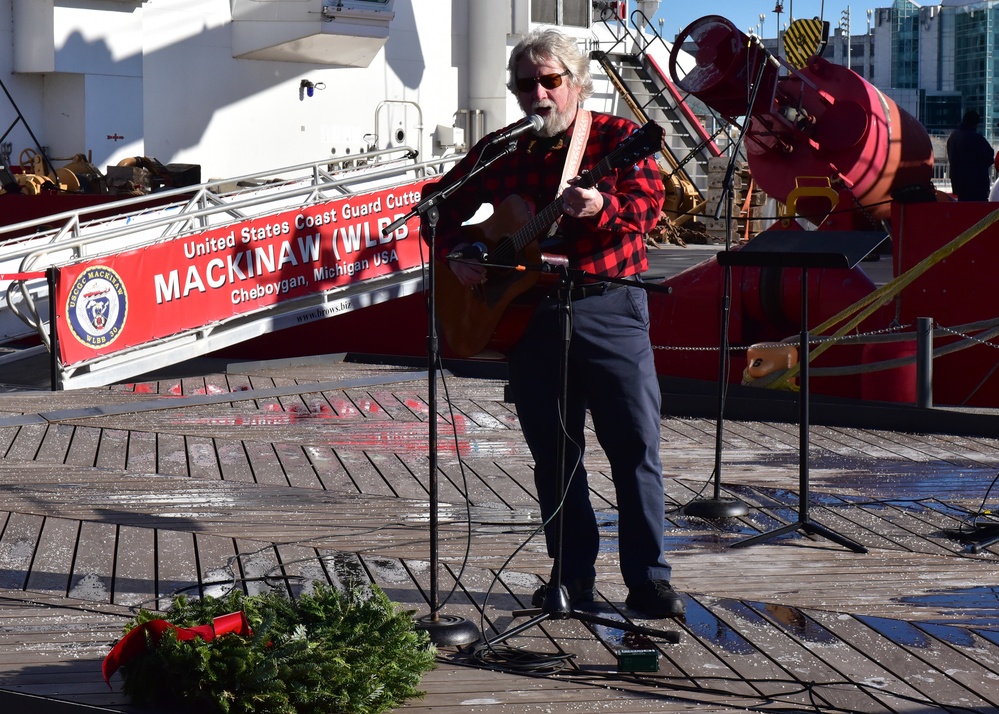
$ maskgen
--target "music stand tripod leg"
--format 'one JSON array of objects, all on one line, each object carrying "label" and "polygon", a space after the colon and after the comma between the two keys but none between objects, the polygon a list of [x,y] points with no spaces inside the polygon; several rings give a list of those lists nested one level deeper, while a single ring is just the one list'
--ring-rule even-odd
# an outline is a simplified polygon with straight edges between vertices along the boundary
[{"label": "music stand tripod leg", "polygon": [[743,540],[730,545],[734,548],[745,547],[769,540],[793,532],[800,531],[808,535],[815,535],[823,537],[858,553],[868,553],[868,548],[822,525],[810,520],[806,521],[799,521]]},{"label": "music stand tripod leg", "polygon": [[999,534],[977,543],[972,543],[967,546],[966,550],[970,553],[979,553],[985,550],[999,542]]},{"label": "music stand tripod leg", "polygon": [[514,612],[514,616],[529,613],[536,613],[528,620],[503,632],[495,637],[488,640],[487,646],[498,644],[527,630],[549,619],[573,619],[583,622],[602,625],[609,628],[618,629],[650,637],[656,637],[672,644],[678,644],[681,639],[679,632],[656,629],[638,625],[625,621],[600,616],[596,614],[574,609],[570,609],[563,617],[536,610]]},{"label": "music stand tripod leg", "polygon": [[808,521],[801,524],[801,530],[807,534],[816,535],[823,537],[858,553],[867,553],[868,549],[865,546],[822,525],[813,521]]},{"label": "music stand tripod leg", "polygon": [[800,521],[796,521],[795,523],[789,524],[770,531],[747,538],[732,544],[730,547],[735,548],[745,547],[770,540],[779,536],[798,531],[804,524]]}]

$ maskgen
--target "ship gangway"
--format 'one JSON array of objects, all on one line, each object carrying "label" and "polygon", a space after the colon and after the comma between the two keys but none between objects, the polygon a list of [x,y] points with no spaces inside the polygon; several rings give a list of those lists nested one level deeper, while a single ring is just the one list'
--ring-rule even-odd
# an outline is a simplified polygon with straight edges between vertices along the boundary
[{"label": "ship gangway", "polygon": [[152,194],[0,228],[0,369],[22,360],[48,360],[53,390],[107,385],[236,345],[264,334],[339,315],[422,291],[427,254],[419,235],[419,218],[412,217],[383,236],[383,230],[407,215],[418,204],[424,185],[446,171],[460,155],[420,162],[411,148],[398,147],[332,163],[329,159]]},{"label": "ship gangway", "polygon": [[[630,14],[631,23],[603,21],[605,39],[589,48],[593,74],[607,79],[619,104],[616,110],[642,124],[654,120],[663,130],[663,145],[656,158],[662,170],[666,191],[664,210],[674,224],[681,225],[704,212],[710,190],[709,167],[711,160],[723,156],[725,151],[715,141],[726,132],[727,123],[714,111],[696,98],[678,88],[665,71],[674,49],[656,30],[651,20],[639,9]],[[677,59],[686,65],[692,60],[679,52]]]}]

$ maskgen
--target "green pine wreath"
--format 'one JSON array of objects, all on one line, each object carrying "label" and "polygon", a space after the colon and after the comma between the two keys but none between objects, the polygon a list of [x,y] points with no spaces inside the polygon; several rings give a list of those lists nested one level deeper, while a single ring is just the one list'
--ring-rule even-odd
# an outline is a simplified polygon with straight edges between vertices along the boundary
[{"label": "green pine wreath", "polygon": [[146,651],[122,665],[123,691],[139,706],[182,704],[186,711],[237,714],[375,714],[399,707],[406,699],[425,694],[417,689],[423,674],[434,668],[436,653],[426,632],[415,629],[411,614],[398,609],[377,586],[340,590],[323,585],[295,600],[276,594],[247,596],[237,589],[221,598],[188,599],[180,595],[165,615],[142,610],[126,628],[126,632],[150,620],[163,618],[180,627],[200,626],[228,613],[244,611],[253,635],[225,634],[208,641],[201,639],[181,641],[170,630],[154,643],[150,638]]}]

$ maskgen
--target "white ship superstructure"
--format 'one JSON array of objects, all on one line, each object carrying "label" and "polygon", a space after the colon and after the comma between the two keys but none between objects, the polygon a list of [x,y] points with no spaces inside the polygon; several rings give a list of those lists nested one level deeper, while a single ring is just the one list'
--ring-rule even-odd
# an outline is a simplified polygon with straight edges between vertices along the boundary
[{"label": "white ship superstructure", "polygon": [[[35,148],[35,138],[54,160],[83,153],[101,170],[135,156],[156,157],[160,162],[201,165],[203,179],[222,178],[327,158],[340,159],[360,153],[409,146],[423,159],[462,150],[468,142],[521,116],[505,85],[505,62],[509,50],[550,3],[519,0],[0,0],[0,77],[20,112],[23,122],[0,101],[0,116],[16,121],[5,139],[14,164],[23,148]],[[600,17],[617,17],[594,7],[589,0],[568,0],[553,4],[581,21],[567,17],[561,28],[593,47],[614,43]],[[594,109],[617,110],[621,100],[606,83],[593,101]],[[652,14],[657,3],[638,3]],[[663,44],[658,62],[668,64]]]}]

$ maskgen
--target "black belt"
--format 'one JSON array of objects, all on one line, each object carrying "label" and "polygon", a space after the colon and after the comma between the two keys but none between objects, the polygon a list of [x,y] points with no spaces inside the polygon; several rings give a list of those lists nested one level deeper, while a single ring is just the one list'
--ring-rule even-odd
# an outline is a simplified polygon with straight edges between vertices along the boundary
[{"label": "black belt", "polygon": [[622,283],[614,282],[597,282],[595,283],[587,283],[574,288],[570,292],[570,300],[574,301],[604,294],[611,291],[626,286]]}]

